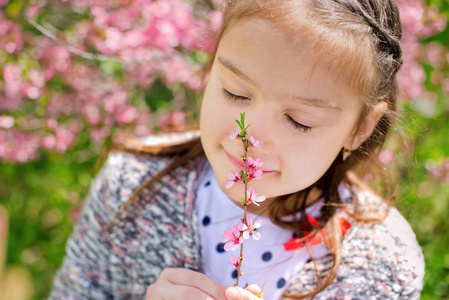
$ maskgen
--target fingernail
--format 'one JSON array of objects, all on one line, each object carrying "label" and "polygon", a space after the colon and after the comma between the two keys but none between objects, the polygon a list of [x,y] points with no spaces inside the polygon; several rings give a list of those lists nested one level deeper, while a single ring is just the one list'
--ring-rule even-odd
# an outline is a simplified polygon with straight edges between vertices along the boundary
[{"label": "fingernail", "polygon": [[233,300],[237,299],[237,298],[239,294],[238,290],[234,287],[231,287],[227,288],[225,292],[225,296],[226,296],[228,300]]}]

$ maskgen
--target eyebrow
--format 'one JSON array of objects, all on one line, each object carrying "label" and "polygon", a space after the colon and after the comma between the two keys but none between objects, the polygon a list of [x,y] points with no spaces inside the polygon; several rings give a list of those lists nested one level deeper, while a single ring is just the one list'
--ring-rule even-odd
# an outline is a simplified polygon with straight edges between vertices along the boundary
[{"label": "eyebrow", "polygon": [[[322,108],[329,110],[332,112],[342,112],[341,108],[334,104],[322,99],[316,98],[306,98],[294,95],[288,95],[283,98],[287,98],[299,101],[306,105],[315,107]],[[260,86],[252,80],[236,66],[229,60],[220,56],[217,59],[222,65],[239,77],[259,88]]]},{"label": "eyebrow", "polygon": [[229,60],[220,56],[219,56],[217,60],[224,66],[232,72],[241,78],[251,83],[257,87],[259,87],[260,86],[253,81],[245,74],[239,69]]},{"label": "eyebrow", "polygon": [[329,103],[328,101],[317,98],[307,98],[296,96],[292,95],[294,96],[287,96],[287,97],[301,102],[305,104],[306,105],[321,108],[326,109],[332,112],[342,112],[342,109],[335,104],[333,103]]}]

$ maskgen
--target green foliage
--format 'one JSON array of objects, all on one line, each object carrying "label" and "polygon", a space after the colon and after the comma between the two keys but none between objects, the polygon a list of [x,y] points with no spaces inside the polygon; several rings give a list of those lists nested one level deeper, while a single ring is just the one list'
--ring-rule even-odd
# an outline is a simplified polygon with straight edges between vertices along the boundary
[{"label": "green foliage", "polygon": [[6,207],[10,217],[10,228],[7,253],[7,266],[22,266],[31,272],[35,291],[33,299],[42,299],[47,296],[51,287],[53,276],[62,263],[65,252],[65,243],[74,226],[69,217],[71,210],[78,208],[82,200],[86,196],[91,179],[90,171],[93,165],[94,159],[79,163],[75,161],[76,152],[68,155],[45,155],[41,160],[20,165],[0,164],[0,203]]},{"label": "green foliage", "polygon": [[174,96],[173,92],[165,85],[159,80],[155,80],[157,81],[151,86],[151,88],[145,91],[145,101],[148,106],[154,111],[161,109],[166,109],[170,106],[170,102]]},{"label": "green foliage", "polygon": [[421,299],[447,299],[449,295],[449,239],[447,234],[449,227],[447,216],[449,205],[448,197],[449,193],[449,183],[436,181],[429,177],[428,169],[440,163],[449,156],[449,106],[445,97],[440,94],[438,105],[438,111],[436,115],[428,118],[418,114],[409,107],[405,107],[410,117],[409,123],[413,124],[415,134],[413,172],[404,175],[400,180],[400,200],[398,205],[401,212],[403,212],[413,228],[419,242],[422,247],[426,263],[425,284]]},{"label": "green foliage", "polygon": [[[30,271],[33,278],[34,292],[33,299],[42,299],[48,296],[54,275],[61,264],[65,253],[65,244],[72,230],[73,226],[70,216],[80,205],[86,196],[92,179],[94,166],[100,151],[91,145],[86,135],[79,137],[78,144],[71,151],[62,155],[55,153],[42,153],[39,161],[22,164],[0,164],[0,204],[6,208],[10,218],[6,267],[21,266]],[[434,86],[427,79],[426,84],[427,89],[436,93],[437,101],[434,114],[426,116],[418,110],[414,103],[403,104],[405,119],[402,123],[407,125],[405,129],[408,139],[413,146],[412,167],[406,156],[399,154],[396,162],[399,180],[398,208],[409,221],[423,250],[426,262],[426,272],[422,299],[449,299],[449,223],[448,219],[449,203],[449,183],[432,179],[429,175],[429,170],[449,157],[449,103],[441,88]],[[170,107],[174,93],[161,82],[157,81],[149,90],[143,91],[145,100],[152,110]],[[123,64],[109,61],[99,63],[100,71],[115,77],[120,77],[123,70]],[[20,14],[21,8],[19,1],[12,1],[4,8],[8,18],[15,18]],[[445,0],[428,0],[426,3],[434,5],[449,19],[449,2]],[[449,45],[449,28],[424,42],[436,41],[442,45]],[[53,82],[52,89],[60,91],[68,88],[63,81],[56,78]],[[427,74],[433,71],[431,66],[425,66]],[[197,56],[194,60],[205,61],[205,57]],[[85,16],[81,13],[72,20],[81,19]]]}]

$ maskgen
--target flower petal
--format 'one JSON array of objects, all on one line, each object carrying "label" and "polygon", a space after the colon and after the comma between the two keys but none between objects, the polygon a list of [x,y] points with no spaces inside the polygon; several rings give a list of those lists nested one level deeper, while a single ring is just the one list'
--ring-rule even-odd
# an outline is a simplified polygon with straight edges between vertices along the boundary
[{"label": "flower petal", "polygon": [[228,173],[227,176],[228,179],[231,180],[235,180],[236,179],[236,175],[235,177],[234,173]]},{"label": "flower petal", "polygon": [[244,231],[248,229],[248,226],[244,224],[240,224],[238,227],[239,232],[240,231]]},{"label": "flower petal", "polygon": [[259,232],[255,231],[252,233],[252,235],[255,240],[259,240],[261,238],[261,234]]},{"label": "flower petal", "polygon": [[230,188],[233,186],[234,182],[235,181],[232,181],[228,182],[225,186],[225,188],[229,189]]}]

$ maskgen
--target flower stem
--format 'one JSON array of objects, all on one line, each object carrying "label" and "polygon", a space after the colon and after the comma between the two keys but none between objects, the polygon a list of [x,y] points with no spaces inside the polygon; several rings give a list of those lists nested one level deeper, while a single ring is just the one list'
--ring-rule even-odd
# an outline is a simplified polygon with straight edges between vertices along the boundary
[{"label": "flower stem", "polygon": [[[248,172],[247,167],[248,169],[247,162],[247,154],[248,146],[247,139],[245,138],[243,139],[244,149],[244,165],[245,169],[244,184],[244,199],[243,206],[244,210],[243,221],[247,226],[247,196]],[[240,277],[242,275],[241,268],[244,257],[243,256],[243,244],[244,243],[240,244],[240,248],[239,263],[237,271],[237,277],[235,286],[238,286]]]}]

